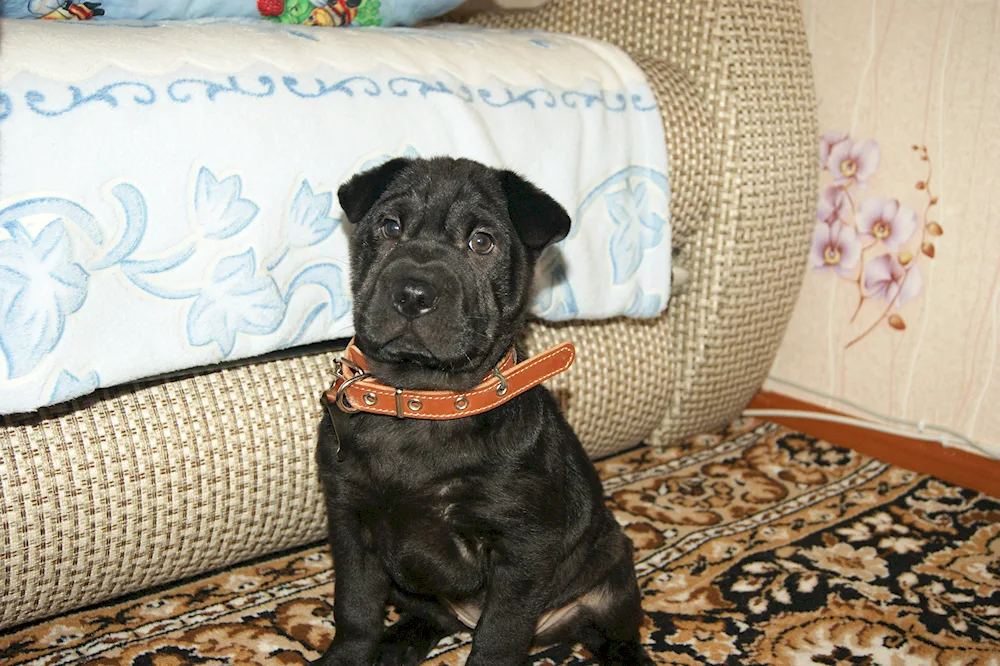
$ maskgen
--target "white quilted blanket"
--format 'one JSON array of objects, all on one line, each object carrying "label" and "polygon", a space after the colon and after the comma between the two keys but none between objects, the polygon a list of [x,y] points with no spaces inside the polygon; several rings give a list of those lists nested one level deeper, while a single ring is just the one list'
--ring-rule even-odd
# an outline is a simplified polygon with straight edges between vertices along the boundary
[{"label": "white quilted blanket", "polygon": [[670,275],[669,190],[661,120],[651,91],[638,68],[614,47],[573,37],[532,32],[508,33],[475,29],[313,30],[262,23],[176,23],[124,25],[5,20],[0,32],[0,413],[29,411],[118,383],[352,334],[344,232],[335,192],[350,174],[394,155],[455,155],[518,170],[553,195],[573,215],[573,232],[539,265],[534,315],[551,320],[657,315],[666,307]]}]

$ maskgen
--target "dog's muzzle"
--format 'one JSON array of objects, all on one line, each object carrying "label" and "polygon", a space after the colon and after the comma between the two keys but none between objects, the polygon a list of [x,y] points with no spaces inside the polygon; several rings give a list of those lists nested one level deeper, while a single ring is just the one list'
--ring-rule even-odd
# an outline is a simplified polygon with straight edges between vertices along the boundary
[{"label": "dog's muzzle", "polygon": [[422,316],[433,310],[438,300],[438,292],[435,286],[429,282],[411,278],[403,278],[395,282],[391,288],[391,296],[394,308],[402,315],[411,320]]}]

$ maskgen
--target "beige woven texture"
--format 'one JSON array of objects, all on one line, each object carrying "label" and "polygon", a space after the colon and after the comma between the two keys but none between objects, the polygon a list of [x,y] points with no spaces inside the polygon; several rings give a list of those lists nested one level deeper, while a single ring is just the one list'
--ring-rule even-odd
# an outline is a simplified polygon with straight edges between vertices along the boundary
[{"label": "beige woven texture", "polygon": [[[550,383],[590,453],[605,455],[642,441],[661,442],[719,425],[738,413],[761,383],[775,354],[801,280],[815,188],[813,91],[797,0],[765,3],[640,0],[554,0],[540,10],[522,14],[475,17],[478,23],[571,32],[609,41],[626,49],[649,75],[662,107],[671,163],[672,209],[677,261],[692,271],[692,281],[660,320],[531,325],[525,342],[531,352],[567,339],[578,345],[578,360],[571,371]],[[137,388],[103,390],[69,408],[59,408],[22,420],[4,419],[0,441],[0,629],[323,538],[325,525],[313,460],[315,427],[320,415],[318,396],[329,383],[333,354],[327,353],[239,368]]]}]

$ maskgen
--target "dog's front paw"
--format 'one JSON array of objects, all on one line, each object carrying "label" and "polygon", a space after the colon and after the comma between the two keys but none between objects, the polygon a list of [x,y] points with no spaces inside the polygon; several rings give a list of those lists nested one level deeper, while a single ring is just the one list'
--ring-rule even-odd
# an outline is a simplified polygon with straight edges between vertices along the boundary
[{"label": "dog's front paw", "polygon": [[386,630],[379,644],[378,655],[375,662],[377,666],[417,666],[422,663],[431,650],[446,633],[440,626],[426,619],[408,614],[404,614],[397,622]]}]

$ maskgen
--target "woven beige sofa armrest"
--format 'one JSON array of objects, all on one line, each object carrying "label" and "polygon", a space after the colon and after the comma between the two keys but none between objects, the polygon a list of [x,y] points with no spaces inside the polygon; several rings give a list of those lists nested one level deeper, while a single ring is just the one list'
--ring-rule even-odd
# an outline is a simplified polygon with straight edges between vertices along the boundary
[{"label": "woven beige sofa armrest", "polygon": [[[563,378],[567,411],[591,451],[605,454],[641,440],[659,443],[714,427],[733,419],[762,384],[777,351],[801,285],[817,187],[816,122],[812,72],[798,0],[552,0],[537,11],[476,15],[468,22],[498,27],[568,32],[607,41],[625,50],[644,69],[660,99],[671,165],[672,217],[676,263],[691,272],[691,282],[672,300],[666,315],[654,322],[620,321],[611,332],[604,323],[554,327],[535,324],[531,337],[540,346],[562,336],[577,341],[581,361],[573,373]],[[598,395],[586,388],[586,377],[595,371],[619,368],[617,384]],[[609,402],[626,413],[610,422],[601,415]]]}]

